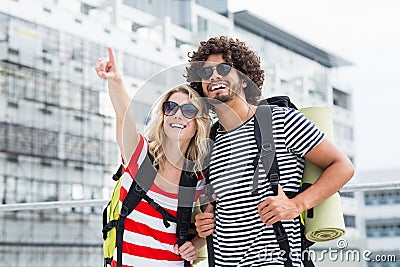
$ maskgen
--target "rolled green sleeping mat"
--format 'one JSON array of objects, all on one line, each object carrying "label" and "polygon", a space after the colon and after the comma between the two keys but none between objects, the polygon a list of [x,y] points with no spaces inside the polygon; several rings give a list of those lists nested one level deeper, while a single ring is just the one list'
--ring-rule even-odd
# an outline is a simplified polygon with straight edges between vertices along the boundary
[{"label": "rolled green sleeping mat", "polygon": [[[193,261],[193,265],[195,266],[199,264],[201,262],[207,259],[208,255],[207,246],[203,246],[198,252],[198,257],[197,259]],[[192,213],[192,223],[196,222],[195,221],[195,216],[201,212],[200,207],[200,203],[201,202],[197,201],[194,209]],[[195,229],[189,229],[189,233],[196,235]]]},{"label": "rolled green sleeping mat", "polygon": [[[305,211],[302,215],[304,220],[305,230],[305,235],[308,240],[315,242],[321,242],[328,241],[339,238],[346,233],[340,196],[338,192],[336,193],[316,206],[311,210]],[[328,108],[320,107],[309,107],[298,110],[302,113],[322,131],[325,133],[326,138],[333,142],[333,125],[331,112]],[[302,184],[314,184],[321,174],[323,170],[307,160],[306,161],[302,180]]]}]

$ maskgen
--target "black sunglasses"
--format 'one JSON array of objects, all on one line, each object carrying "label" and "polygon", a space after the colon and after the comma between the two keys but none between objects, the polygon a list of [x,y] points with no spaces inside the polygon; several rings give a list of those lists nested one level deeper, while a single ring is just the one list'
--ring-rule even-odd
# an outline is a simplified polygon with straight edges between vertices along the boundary
[{"label": "black sunglasses", "polygon": [[167,101],[163,103],[162,107],[163,113],[167,116],[171,116],[175,114],[178,110],[180,107],[183,116],[189,119],[191,119],[195,118],[198,112],[198,111],[197,107],[190,103],[181,105],[179,105],[176,103],[172,101]]},{"label": "black sunglasses", "polygon": [[203,80],[208,80],[212,75],[215,68],[217,72],[217,73],[222,76],[226,76],[231,70],[233,65],[231,62],[223,62],[225,63],[221,63],[213,67],[211,66],[205,67],[200,69],[198,72],[199,77]]}]

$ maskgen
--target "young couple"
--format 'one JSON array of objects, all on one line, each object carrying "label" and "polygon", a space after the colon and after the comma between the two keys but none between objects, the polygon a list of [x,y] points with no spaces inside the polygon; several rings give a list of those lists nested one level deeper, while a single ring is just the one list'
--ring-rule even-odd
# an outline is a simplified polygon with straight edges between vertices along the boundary
[{"label": "young couple", "polygon": [[[257,157],[258,152],[254,131],[254,120],[264,78],[258,56],[244,43],[224,35],[201,42],[197,50],[190,54],[190,64],[187,70],[187,79],[191,86],[179,86],[167,91],[164,95],[149,126],[145,137],[136,131],[134,115],[129,109],[130,100],[117,69],[113,51],[109,48],[109,58],[100,58],[95,67],[99,77],[108,80],[109,93],[117,118],[117,140],[125,166],[120,197],[122,201],[146,153],[151,153],[158,173],[149,192],[154,199],[160,199],[160,204],[172,214],[176,214],[179,180],[185,158],[193,162],[198,179],[198,190],[203,189],[202,171],[206,166],[202,160],[210,150],[204,141],[208,137],[211,125],[208,113],[208,107],[218,116],[219,124],[214,143],[211,148],[208,177],[216,196],[215,210],[207,207],[207,212],[196,215],[196,228],[198,236],[178,247],[175,233],[176,223],[167,228],[151,208],[143,200],[128,217],[125,226],[122,265],[127,266],[183,266],[183,260],[193,260],[197,258],[197,251],[206,243],[204,238],[212,234],[214,249],[215,266],[285,266],[272,224],[281,221],[288,237],[291,252],[301,254],[301,235],[299,217],[300,213],[318,204],[336,192],[352,177],[354,169],[347,157],[341,152],[307,119],[301,113],[289,108],[273,107],[272,112],[273,136],[278,164],[280,171],[278,195],[274,197],[267,175],[268,171],[260,163],[258,193],[254,194],[249,189],[253,183],[254,169],[246,167]],[[317,182],[306,190],[289,199],[285,193],[299,192],[305,158],[324,170]],[[301,260],[295,257],[292,261],[293,266],[301,266]],[[269,253],[270,258],[260,257],[260,253]]]}]

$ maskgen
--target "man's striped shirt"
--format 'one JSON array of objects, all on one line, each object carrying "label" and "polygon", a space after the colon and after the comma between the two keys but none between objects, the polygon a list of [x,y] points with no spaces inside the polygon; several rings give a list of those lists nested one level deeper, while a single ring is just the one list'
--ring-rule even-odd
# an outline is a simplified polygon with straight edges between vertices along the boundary
[{"label": "man's striped shirt", "polygon": [[[213,236],[216,266],[251,266],[255,267],[274,266],[283,266],[283,259],[272,226],[266,226],[261,220],[257,210],[258,204],[273,194],[266,174],[260,159],[258,194],[252,195],[254,169],[253,162],[258,152],[254,132],[254,115],[249,121],[229,132],[217,132],[210,163],[210,181],[217,196],[217,203],[215,215],[216,227]],[[285,192],[298,192],[304,166],[304,155],[321,142],[325,136],[316,126],[297,111],[289,108],[274,107],[272,112],[273,136],[275,142],[276,152],[280,173],[279,183]],[[300,266],[301,243],[299,219],[294,219],[282,222],[288,236],[292,256],[293,266]]]}]

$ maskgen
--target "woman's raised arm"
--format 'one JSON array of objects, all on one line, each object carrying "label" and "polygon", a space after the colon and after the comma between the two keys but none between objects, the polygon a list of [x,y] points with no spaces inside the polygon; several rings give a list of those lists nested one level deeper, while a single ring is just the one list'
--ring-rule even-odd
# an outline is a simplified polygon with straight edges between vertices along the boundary
[{"label": "woman's raised arm", "polygon": [[116,139],[125,163],[127,163],[137,146],[139,141],[139,134],[136,128],[136,124],[133,112],[130,106],[130,98],[123,84],[122,78],[117,69],[115,57],[112,49],[108,46],[108,58],[99,58],[95,67],[96,72],[99,77],[108,80],[109,95],[116,114]]}]

